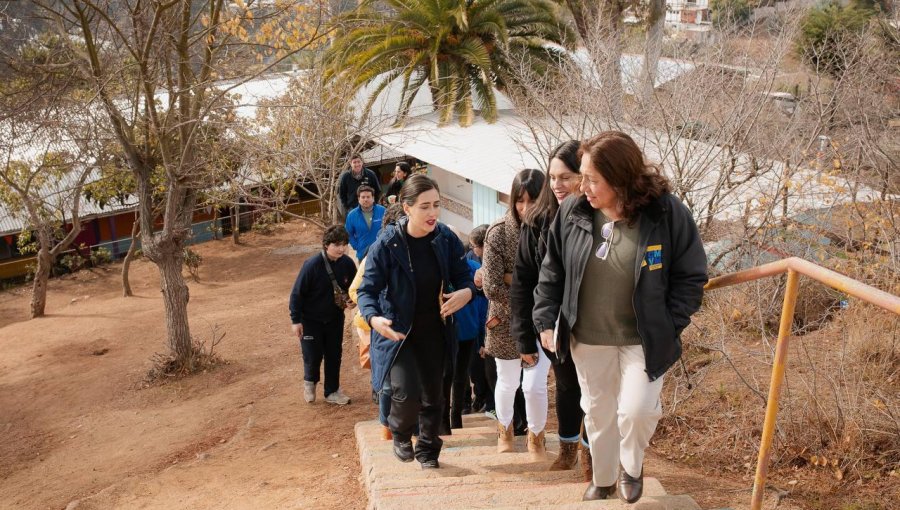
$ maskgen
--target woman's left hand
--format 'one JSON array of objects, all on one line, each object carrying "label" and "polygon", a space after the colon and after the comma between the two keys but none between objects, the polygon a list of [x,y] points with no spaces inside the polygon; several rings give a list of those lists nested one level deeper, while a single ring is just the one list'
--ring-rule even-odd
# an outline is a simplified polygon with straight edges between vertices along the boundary
[{"label": "woman's left hand", "polygon": [[530,367],[536,365],[539,359],[539,355],[536,353],[532,354],[520,354],[520,358],[524,364]]},{"label": "woman's left hand", "polygon": [[472,298],[472,291],[468,287],[448,294],[442,294],[445,300],[441,307],[441,316],[445,318],[448,316],[453,314],[467,304]]}]

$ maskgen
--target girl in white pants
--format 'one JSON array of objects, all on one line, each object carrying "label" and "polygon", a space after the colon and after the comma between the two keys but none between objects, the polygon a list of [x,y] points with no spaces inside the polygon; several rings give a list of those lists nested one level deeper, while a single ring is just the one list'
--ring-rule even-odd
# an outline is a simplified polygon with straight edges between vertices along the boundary
[{"label": "girl in white pants", "polygon": [[512,422],[515,393],[518,389],[520,379],[525,399],[525,405],[529,431],[535,435],[541,434],[544,430],[547,421],[548,409],[548,374],[552,363],[539,347],[538,352],[539,358],[537,364],[531,368],[522,368],[522,362],[520,358],[509,360],[495,359],[497,367],[497,381],[495,389],[495,402],[498,421],[503,428],[507,428]]},{"label": "girl in white pants", "polygon": [[515,264],[522,218],[539,194],[543,185],[544,173],[538,170],[523,170],[514,178],[510,195],[509,211],[488,229],[485,240],[484,262],[482,267],[484,292],[489,301],[487,331],[485,348],[487,353],[496,359],[497,379],[495,390],[495,402],[498,421],[498,453],[514,451],[512,422],[515,393],[520,383],[523,366],[532,367],[525,369],[523,387],[529,431],[527,439],[528,451],[536,455],[545,453],[544,427],[547,419],[547,378],[551,362],[539,347],[538,354],[520,354],[516,341],[510,333],[511,314],[509,303],[509,291]]}]

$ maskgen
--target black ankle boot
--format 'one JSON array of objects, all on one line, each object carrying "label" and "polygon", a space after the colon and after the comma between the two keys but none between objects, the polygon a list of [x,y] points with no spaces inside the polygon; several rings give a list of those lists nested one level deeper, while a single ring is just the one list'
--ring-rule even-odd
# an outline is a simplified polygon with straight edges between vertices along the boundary
[{"label": "black ankle boot", "polygon": [[618,495],[620,499],[630,504],[637,502],[642,497],[643,483],[643,472],[637,477],[633,477],[626,472],[625,469],[620,466],[620,474],[618,482]]},{"label": "black ankle boot", "polygon": [[608,498],[616,492],[616,485],[605,487],[599,487],[590,482],[582,498],[583,501],[604,500]]}]

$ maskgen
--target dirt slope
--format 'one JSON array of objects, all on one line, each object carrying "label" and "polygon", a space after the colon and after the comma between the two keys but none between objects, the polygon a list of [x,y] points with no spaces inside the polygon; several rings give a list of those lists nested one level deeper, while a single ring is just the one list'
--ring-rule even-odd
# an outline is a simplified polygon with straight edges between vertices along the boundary
[{"label": "dirt slope", "polygon": [[74,500],[80,500],[78,508],[365,508],[365,496],[357,480],[359,467],[352,432],[353,423],[370,418],[373,410],[368,397],[367,375],[347,355],[341,382],[355,403],[343,408],[305,404],[298,389],[303,376],[297,346],[289,334],[286,298],[301,263],[315,247],[318,232],[295,222],[273,237],[249,237],[247,245],[235,247],[225,240],[195,247],[203,257],[200,283],[191,283],[190,311],[194,335],[209,338],[216,323],[227,333],[218,350],[230,364],[189,379],[143,390],[139,387],[154,352],[164,352],[164,318],[155,267],[142,260],[133,265],[134,298],[121,299],[116,266],[107,271],[85,272],[51,283],[47,318],[28,321],[28,289],[0,293],[0,508],[64,508]]}]

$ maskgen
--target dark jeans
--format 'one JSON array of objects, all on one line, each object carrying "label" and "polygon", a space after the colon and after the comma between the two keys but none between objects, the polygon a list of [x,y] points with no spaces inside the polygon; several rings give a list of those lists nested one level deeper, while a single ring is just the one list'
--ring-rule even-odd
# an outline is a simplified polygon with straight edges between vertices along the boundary
[{"label": "dark jeans", "polygon": [[400,441],[409,441],[418,423],[420,429],[415,455],[420,462],[438,458],[442,445],[439,433],[444,402],[442,385],[443,381],[445,349],[442,327],[439,316],[435,314],[434,317],[416,317],[413,327],[413,334],[404,340],[390,372],[392,399],[388,423],[395,440]]},{"label": "dark jeans", "polygon": [[552,366],[556,382],[556,412],[559,426],[558,431],[559,437],[571,439],[580,436],[584,413],[580,405],[581,393],[574,362],[571,355],[567,357],[565,362],[560,364],[554,354],[544,351],[553,362]]},{"label": "dark jeans", "polygon": [[443,387],[445,404],[444,415],[445,420],[458,428],[462,426],[460,422],[455,422],[450,416],[455,415],[460,416],[463,408],[465,407],[467,394],[471,397],[471,390],[468,372],[469,363],[472,352],[472,340],[459,342],[456,362],[452,373],[448,370],[446,370]]},{"label": "dark jeans", "polygon": [[[517,435],[525,435],[527,430],[527,415],[526,415],[524,394],[521,387],[521,381],[515,395],[514,404],[513,428]],[[493,395],[497,379],[496,363],[493,357],[486,355],[484,359],[485,365],[485,373],[487,382]],[[493,397],[490,402],[494,404]],[[496,409],[492,406],[490,410]]]},{"label": "dark jeans", "polygon": [[484,402],[485,407],[485,411],[490,411],[495,409],[494,400],[494,388],[489,385],[486,376],[485,360],[478,353],[479,347],[473,341],[469,373],[472,382],[474,393],[476,398]]},{"label": "dark jeans", "polygon": [[343,320],[337,320],[325,323],[308,320],[303,322],[303,337],[300,343],[301,351],[304,364],[304,380],[318,383],[320,379],[320,367],[324,357],[324,395],[327,396],[339,389],[341,360],[342,356]]}]

